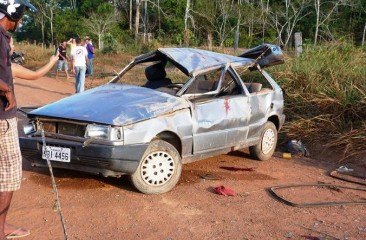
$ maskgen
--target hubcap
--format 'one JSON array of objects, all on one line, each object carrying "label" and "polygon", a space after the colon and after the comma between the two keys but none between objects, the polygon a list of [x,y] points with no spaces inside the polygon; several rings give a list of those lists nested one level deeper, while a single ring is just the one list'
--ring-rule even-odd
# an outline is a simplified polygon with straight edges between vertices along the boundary
[{"label": "hubcap", "polygon": [[149,185],[155,186],[159,186],[164,184],[172,178],[175,169],[175,165],[172,157],[166,152],[160,151],[154,152],[149,154],[143,161],[141,168],[143,169],[141,173],[143,181]]},{"label": "hubcap", "polygon": [[271,151],[274,146],[275,142],[275,134],[273,130],[271,129],[267,129],[264,134],[263,136],[262,143],[262,150],[263,154],[267,154]]}]

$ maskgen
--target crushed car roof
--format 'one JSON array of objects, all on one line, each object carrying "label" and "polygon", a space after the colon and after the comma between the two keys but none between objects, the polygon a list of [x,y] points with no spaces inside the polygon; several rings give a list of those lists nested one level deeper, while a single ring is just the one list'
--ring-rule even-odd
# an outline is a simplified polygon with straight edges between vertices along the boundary
[{"label": "crushed car roof", "polygon": [[201,72],[209,69],[216,68],[230,64],[239,66],[242,65],[250,65],[254,63],[254,59],[251,59],[224,54],[205,50],[189,48],[159,48],[158,50],[142,55],[136,58],[134,62],[137,63],[147,62],[161,60],[164,58],[166,58],[172,62],[177,67],[186,74],[193,76],[198,74]]}]

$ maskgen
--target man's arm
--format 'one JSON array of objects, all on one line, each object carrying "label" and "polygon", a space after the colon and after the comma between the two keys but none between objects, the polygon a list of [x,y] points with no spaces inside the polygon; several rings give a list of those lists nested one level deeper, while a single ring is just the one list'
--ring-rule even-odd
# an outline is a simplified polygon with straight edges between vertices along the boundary
[{"label": "man's arm", "polygon": [[12,71],[13,77],[16,77],[21,78],[27,80],[35,80],[43,76],[52,69],[52,68],[58,60],[58,55],[51,57],[49,62],[45,65],[39,69],[35,71],[33,71],[23,67],[23,66],[16,64],[13,63],[12,66]]}]

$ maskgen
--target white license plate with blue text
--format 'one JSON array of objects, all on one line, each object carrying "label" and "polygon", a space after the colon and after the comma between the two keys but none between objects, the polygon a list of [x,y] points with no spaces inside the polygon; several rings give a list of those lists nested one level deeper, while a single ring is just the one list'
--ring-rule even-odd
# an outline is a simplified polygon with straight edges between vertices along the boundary
[{"label": "white license plate with blue text", "polygon": [[50,146],[44,147],[43,145],[42,150],[42,158],[47,160],[47,158],[52,161],[66,162],[70,162],[71,160],[71,152],[69,148],[56,147]]}]

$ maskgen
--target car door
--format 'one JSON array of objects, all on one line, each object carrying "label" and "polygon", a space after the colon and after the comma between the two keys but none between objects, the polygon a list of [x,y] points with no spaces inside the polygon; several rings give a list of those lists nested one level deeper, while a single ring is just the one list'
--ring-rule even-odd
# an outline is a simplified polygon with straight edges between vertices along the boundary
[{"label": "car door", "polygon": [[274,92],[273,88],[266,78],[261,72],[257,70],[251,71],[246,70],[242,71],[236,69],[239,73],[242,80],[249,93],[250,114],[248,123],[249,129],[248,135],[248,139],[256,139],[260,137],[262,127],[267,120],[267,115],[271,108],[272,104],[272,96]]},{"label": "car door", "polygon": [[[248,131],[247,125],[249,108],[248,97],[244,95],[242,86],[238,84],[236,79],[233,78],[232,73],[222,68],[219,73],[197,77],[196,90],[188,90],[187,93],[199,92],[200,96],[191,100],[192,107],[193,129],[193,154],[204,152],[218,150],[224,148],[236,146],[241,143],[246,139]],[[231,94],[219,91],[226,86],[228,82],[234,83],[235,87],[227,90],[235,94]],[[200,78],[215,82],[211,84],[202,80],[199,84]],[[207,94],[211,92],[213,94]]]}]

